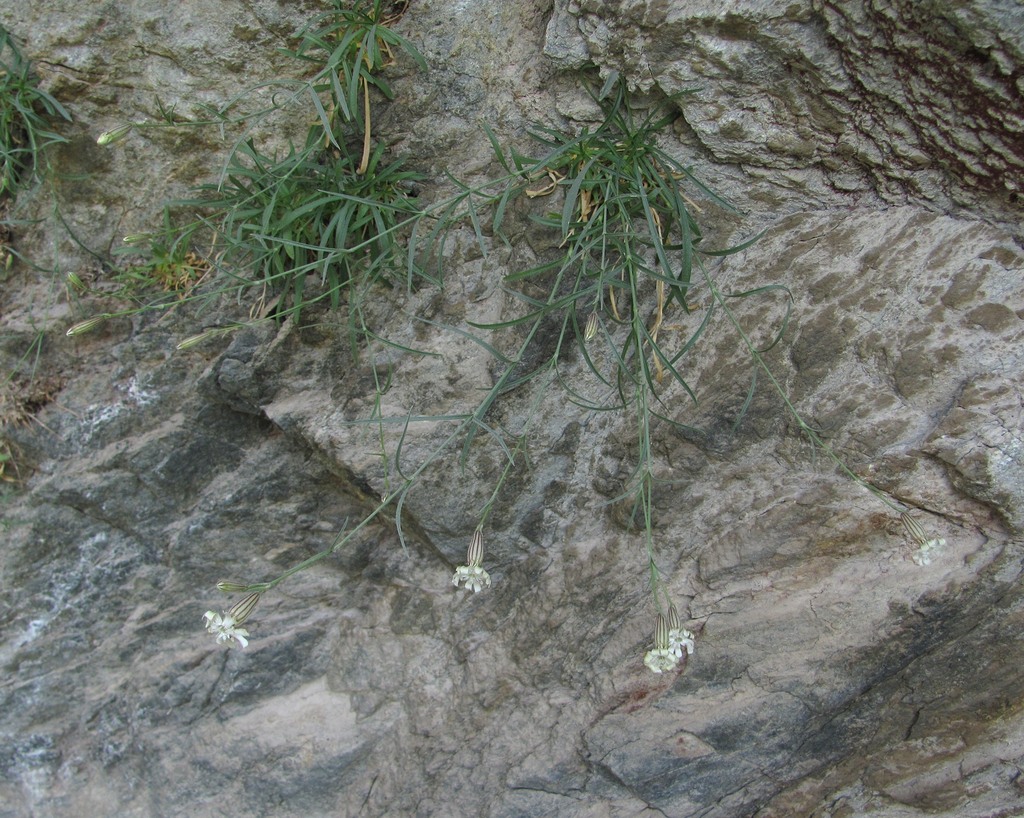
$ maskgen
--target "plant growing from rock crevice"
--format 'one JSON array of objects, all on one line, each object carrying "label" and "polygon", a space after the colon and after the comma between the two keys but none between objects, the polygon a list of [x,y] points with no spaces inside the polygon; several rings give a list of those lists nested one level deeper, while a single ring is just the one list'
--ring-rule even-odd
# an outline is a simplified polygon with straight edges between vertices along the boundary
[{"label": "plant growing from rock crevice", "polygon": [[[8,274],[19,254],[13,244],[13,234],[17,221],[14,217],[17,196],[36,185],[49,183],[52,174],[48,149],[68,140],[55,129],[55,121],[71,122],[71,114],[56,98],[43,89],[30,61],[24,57],[11,32],[0,24],[0,281]],[[0,488],[6,488],[14,482],[19,474],[17,448],[3,433],[3,427],[13,422],[4,394],[0,394]],[[41,330],[35,336],[13,369],[0,382],[0,390],[7,391],[24,365],[34,379],[43,337]]]},{"label": "plant growing from rock crevice", "polygon": [[[381,413],[382,384],[374,369],[377,392],[373,417],[351,422],[378,428],[386,496],[359,524],[340,533],[331,546],[268,582],[230,584],[232,590],[263,594],[288,577],[336,552],[372,520],[389,516],[404,547],[402,519],[405,502],[427,468],[460,450],[459,461],[465,467],[474,443],[482,435],[500,449],[505,463],[470,541],[466,564],[458,567],[452,581],[478,592],[491,585],[483,554],[483,528],[499,493],[524,454],[527,429],[549,391],[557,386],[585,412],[617,412],[635,425],[634,471],[614,501],[632,504],[631,519],[644,538],[648,581],[656,611],[654,640],[644,662],[656,673],[669,671],[694,650],[694,634],[683,627],[665,574],[658,564],[654,493],[661,483],[653,445],[659,423],[683,427],[684,406],[697,404],[697,389],[682,375],[718,313],[722,313],[804,434],[851,478],[895,510],[922,549],[937,547],[889,496],[854,473],[800,415],[765,362],[763,354],[783,338],[785,319],[765,346],[757,348],[727,302],[786,289],[776,284],[741,293],[722,292],[706,260],[738,252],[756,241],[757,237],[721,251],[704,248],[696,200],[734,214],[732,207],[659,146],[660,135],[677,113],[652,111],[641,119],[634,114],[624,84],[613,75],[596,96],[604,115],[603,121],[572,136],[546,127],[533,132],[544,152],[533,158],[505,151],[491,130],[484,130],[506,175],[478,186],[459,185],[459,193],[408,218],[419,227],[428,215],[434,223],[425,240],[413,235],[407,258],[409,277],[417,271],[417,253],[437,253],[446,231],[463,220],[471,224],[481,247],[486,247],[481,215],[491,207],[491,227],[499,236],[510,203],[517,197],[543,201],[561,195],[558,210],[536,218],[540,229],[556,234],[558,251],[538,265],[506,277],[510,292],[522,305],[521,315],[502,322],[469,325],[497,335],[515,332],[520,338],[511,354],[467,329],[446,328],[474,341],[496,360],[499,374],[473,410],[452,415],[387,417]],[[402,447],[409,426],[421,422],[454,424],[452,430],[412,468],[403,463]],[[528,382],[537,386],[530,410],[516,431],[495,428],[491,410]],[[699,285],[712,295],[688,332],[665,321],[673,311],[686,316],[693,311],[688,296]],[[566,353],[575,349],[584,365],[590,387],[579,388],[575,375],[565,372]],[[396,424],[402,430],[393,454],[387,454],[383,429]],[[751,402],[755,379],[740,414]]]},{"label": "plant growing from rock crevice", "polygon": [[193,249],[194,236],[199,226],[195,221],[181,227],[174,221],[173,208],[165,205],[162,230],[135,236],[126,237],[124,246],[117,251],[121,255],[136,255],[142,251],[143,260],[137,264],[127,266],[119,277],[123,287],[121,293],[122,297],[132,297],[139,289],[155,285],[184,299],[202,280],[210,270],[210,263]]},{"label": "plant growing from rock crevice", "polygon": [[[252,605],[206,619],[221,641],[245,642],[248,632],[231,630],[246,619],[261,594],[339,550],[372,521],[390,517],[404,547],[403,512],[407,499],[428,468],[458,448],[463,468],[482,432],[501,452],[505,463],[452,582],[477,592],[490,585],[482,548],[484,526],[498,495],[523,455],[527,429],[538,405],[556,385],[585,412],[616,412],[629,419],[635,431],[633,470],[615,501],[631,504],[630,521],[642,535],[657,628],[647,664],[655,672],[670,670],[693,649],[694,637],[682,624],[657,556],[654,491],[663,484],[652,446],[659,424],[683,426],[684,406],[697,404],[697,390],[683,374],[718,312],[723,313],[804,434],[848,475],[900,512],[900,506],[851,471],[795,409],[763,360],[763,352],[781,339],[785,321],[766,348],[755,347],[726,301],[786,289],[775,285],[743,293],[722,293],[706,260],[741,251],[758,238],[718,251],[704,247],[697,200],[728,214],[736,211],[658,143],[678,112],[676,98],[638,117],[620,78],[613,73],[595,98],[604,118],[574,135],[541,126],[532,133],[541,153],[533,158],[504,150],[492,130],[484,129],[505,175],[474,187],[457,181],[458,193],[426,208],[409,195],[418,177],[371,147],[370,88],[390,97],[391,89],[378,75],[400,48],[425,68],[415,48],[389,30],[383,1],[349,11],[337,6],[304,29],[293,56],[316,67],[292,98],[308,93],[316,115],[303,145],[280,156],[265,156],[250,137],[235,144],[219,181],[202,187],[199,197],[179,204],[205,213],[196,221],[218,238],[210,261],[221,277],[221,289],[258,290],[255,313],[298,321],[306,304],[326,297],[335,308],[346,293],[348,327],[353,353],[363,343],[374,367],[375,344],[389,342],[364,319],[363,303],[378,282],[403,276],[408,284],[424,276],[423,258],[442,259],[445,234],[457,223],[468,222],[486,253],[482,213],[490,207],[490,228],[500,237],[510,203],[519,197],[543,201],[560,196],[556,210],[537,217],[538,229],[555,234],[559,251],[536,265],[506,277],[509,292],[522,303],[520,314],[506,321],[449,329],[471,339],[496,360],[498,376],[473,410],[449,415],[385,417],[380,410],[383,386],[374,368],[377,397],[373,416],[356,422],[377,427],[385,487],[381,501],[326,549],[266,582],[221,584],[222,590],[245,591]],[[439,421],[454,425],[449,434],[414,465],[404,463],[402,448],[410,424]],[[530,382],[538,386],[530,416],[515,429],[496,428],[490,413],[500,401]],[[713,296],[687,331],[668,319],[672,313],[691,314],[690,292],[699,285]],[[521,339],[510,355],[474,332],[514,333]],[[586,366],[587,386],[565,375],[564,362],[573,349]],[[388,452],[383,428],[397,423],[403,428],[394,451]],[[109,143],[128,134],[134,125],[100,137]],[[181,345],[193,345],[211,333],[200,333]],[[316,294],[309,296],[309,279],[319,280]]]},{"label": "plant growing from rock crevice", "polygon": [[[521,338],[514,353],[505,355],[478,336],[468,335],[499,362],[500,374],[472,412],[444,417],[377,418],[360,422],[402,424],[443,420],[456,423],[454,431],[417,466],[370,516],[374,517],[391,504],[400,539],[403,504],[421,473],[458,441],[464,466],[474,442],[482,432],[502,450],[506,465],[477,527],[479,533],[525,442],[525,428],[549,390],[558,382],[583,411],[621,411],[636,419],[637,465],[622,497],[631,498],[645,537],[650,582],[657,606],[668,619],[675,615],[677,638],[683,632],[654,553],[653,491],[658,482],[651,444],[652,424],[658,419],[677,424],[662,396],[674,384],[694,402],[697,396],[680,372],[679,361],[696,346],[711,317],[706,316],[691,335],[670,342],[663,321],[669,309],[690,310],[686,300],[697,266],[701,233],[684,186],[727,211],[732,208],[657,145],[657,137],[675,116],[658,112],[636,120],[622,83],[612,80],[597,97],[606,116],[600,124],[573,137],[545,128],[534,133],[545,151],[537,158],[504,152],[493,133],[486,131],[506,176],[475,188],[463,184],[455,198],[428,209],[438,220],[423,246],[428,253],[454,223],[464,218],[471,224],[482,247],[485,243],[480,215],[490,205],[492,229],[500,233],[508,205],[517,195],[533,199],[563,193],[560,212],[538,218],[540,228],[558,234],[559,254],[532,268],[508,276],[525,313],[506,322],[470,325],[496,334],[516,330]],[[510,393],[533,381],[538,384],[536,401],[522,429],[512,436],[494,427],[489,418],[492,408]],[[592,398],[575,391],[561,375],[562,360],[576,348],[604,398]],[[485,586],[480,549],[472,549],[453,579],[467,581],[476,592]],[[596,344],[607,350],[612,372],[603,371],[594,350]],[[275,580],[245,587],[249,592],[267,590],[293,571]],[[321,557],[342,546],[355,532],[346,532]],[[546,294],[541,297],[527,295],[521,288],[527,283]],[[402,474],[400,441],[392,460]],[[409,264],[415,263],[417,244],[412,245]],[[718,253],[736,252],[744,245]]]},{"label": "plant growing from rock crevice", "polygon": [[[651,446],[654,422],[677,424],[678,403],[669,395],[673,386],[695,404],[697,396],[682,374],[681,361],[695,350],[711,319],[711,309],[689,335],[666,330],[665,319],[670,310],[691,311],[687,298],[703,254],[701,230],[694,216],[696,195],[728,212],[736,211],[657,144],[661,132],[678,114],[656,108],[640,119],[633,112],[624,83],[613,74],[596,98],[605,117],[598,125],[571,136],[544,127],[533,134],[547,152],[538,158],[510,157],[491,139],[500,164],[521,174],[525,182],[509,189],[497,200],[494,222],[499,229],[509,194],[536,198],[562,194],[559,211],[538,219],[540,226],[558,236],[560,253],[556,258],[508,277],[511,284],[530,281],[549,292],[543,301],[516,291],[528,313],[501,324],[478,325],[490,331],[526,325],[531,333],[554,318],[558,327],[553,356],[543,365],[557,372],[564,348],[576,347],[602,397],[581,395],[562,381],[571,398],[588,411],[618,411],[636,420],[635,468],[618,500],[630,500],[645,542],[649,582],[659,616],[668,617],[675,609],[655,557],[653,498],[659,479]],[[748,243],[709,254],[724,255],[742,250]],[[610,364],[610,372],[598,363],[602,357]]]},{"label": "plant growing from rock crevice", "polygon": [[19,192],[40,178],[45,168],[45,154],[47,147],[67,140],[52,128],[51,121],[56,118],[71,122],[71,115],[53,96],[41,89],[31,64],[22,54],[9,31],[0,26],[0,199],[16,197]]},{"label": "plant growing from rock crevice", "polygon": [[[393,62],[399,50],[425,70],[425,61],[412,45],[389,27],[401,16],[390,2],[373,0],[350,7],[339,2],[299,32],[299,45],[285,53],[316,68],[310,78],[274,80],[271,87],[288,89],[287,95],[254,113],[233,113],[242,100],[266,86],[252,88],[215,110],[206,108],[207,117],[190,121],[162,108],[159,119],[129,123],[101,134],[99,144],[113,145],[136,131],[153,128],[206,127],[259,119],[307,100],[315,112],[303,144],[280,153],[268,153],[250,136],[241,137],[231,148],[218,181],[199,186],[196,197],[172,203],[176,210],[197,213],[195,220],[183,226],[171,246],[187,249],[188,239],[202,226],[212,239],[205,260],[216,270],[209,287],[193,297],[207,299],[234,290],[240,294],[255,292],[250,315],[300,318],[305,305],[325,298],[336,308],[346,294],[354,348],[366,329],[359,310],[370,289],[399,269],[398,227],[417,213],[414,185],[420,176],[404,168],[400,160],[386,160],[383,145],[372,146],[370,115],[371,88],[390,99],[392,91],[380,72]],[[158,269],[157,248],[168,242],[165,230],[149,255],[134,270]],[[169,305],[163,299],[148,307],[161,310]],[[316,292],[306,285],[316,279]]]}]

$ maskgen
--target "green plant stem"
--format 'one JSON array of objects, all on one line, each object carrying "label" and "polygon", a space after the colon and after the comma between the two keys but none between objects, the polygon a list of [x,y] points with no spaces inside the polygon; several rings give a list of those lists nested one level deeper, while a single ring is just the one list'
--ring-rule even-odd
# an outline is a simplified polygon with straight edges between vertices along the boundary
[{"label": "green plant stem", "polygon": [[644,541],[648,562],[648,566],[651,589],[656,601],[661,575],[654,558],[653,517],[653,476],[651,470],[651,446],[650,413],[648,403],[647,386],[643,382],[635,385],[638,438],[638,471],[637,502],[640,506],[643,515],[644,529]]},{"label": "green plant stem", "polygon": [[479,524],[481,528],[485,525],[500,492],[516,464],[516,460],[520,453],[525,451],[528,431],[547,392],[554,378],[555,372],[553,362],[557,357],[557,353],[549,366],[547,380],[539,389],[530,406],[522,427],[517,436],[516,445],[507,457],[505,467],[481,513]]},{"label": "green plant stem", "polygon": [[390,371],[387,383],[382,388],[376,367],[371,360],[371,369],[373,373],[375,389],[374,407],[371,416],[378,418],[378,441],[380,448],[380,454],[384,479],[383,496],[385,500],[390,495],[390,470],[389,459],[385,443],[385,437],[381,401],[382,396],[390,384]]},{"label": "green plant stem", "polygon": [[[403,548],[407,546],[401,524],[401,516],[406,496],[421,475],[441,454],[448,446],[462,435],[471,440],[470,432],[481,428],[488,429],[493,436],[498,435],[483,422],[487,410],[504,390],[516,369],[513,362],[497,381],[475,412],[461,417],[461,422],[449,436],[426,457],[413,473],[406,477],[403,485],[395,494],[385,497],[378,506],[350,531],[340,533],[330,547],[291,567],[273,580],[249,585],[245,592],[264,592],[270,590],[289,577],[321,561],[342,547],[394,502],[396,529]],[[482,511],[480,526],[485,523],[501,490],[515,465],[517,456],[525,446],[527,429],[536,416],[539,405],[553,377],[557,354],[543,368],[549,370],[549,379],[532,403],[522,432],[517,438],[516,445],[510,450],[502,443],[507,462],[497,483]],[[522,345],[514,361],[520,360],[526,352],[542,321],[538,318]],[[468,446],[464,445],[462,463],[468,455]],[[379,417],[374,421],[379,425],[385,421]]]},{"label": "green plant stem", "polygon": [[739,335],[747,349],[769,380],[775,390],[782,400],[787,410],[802,432],[807,435],[812,444],[824,452],[843,474],[873,494],[887,506],[898,513],[907,510],[892,501],[887,493],[851,470],[839,456],[802,417],[790,400],[782,387],[726,302],[725,298],[702,262],[698,260],[699,267],[716,303],[720,306]]},{"label": "green plant stem", "polygon": [[426,459],[406,481],[399,491],[383,500],[364,518],[353,528],[346,533],[344,527],[329,547],[298,563],[285,571],[273,580],[248,585],[245,592],[265,592],[272,589],[289,577],[316,564],[336,552],[345,545],[358,533],[384,512],[394,501],[396,505],[396,522],[403,548],[406,546],[398,522],[400,518],[400,509],[405,496],[420,475],[439,453],[458,437],[468,421],[462,424],[437,447],[433,456]]},{"label": "green plant stem", "polygon": [[[405,548],[405,540],[401,528],[401,510],[406,495],[426,468],[454,441],[469,428],[478,424],[478,412],[464,417],[459,425],[418,467],[406,480],[400,490],[395,494],[387,497],[355,527],[346,533],[342,531],[328,548],[291,567],[273,580],[248,585],[246,592],[267,592],[289,577],[317,563],[336,552],[395,501],[396,508],[395,520],[401,543]],[[525,427],[511,453],[506,449],[507,463],[490,498],[484,508],[480,524],[484,524],[499,493],[515,464],[517,455],[526,443]],[[539,397],[533,404],[527,417],[527,427],[535,415],[539,402]],[[491,393],[502,384],[500,380]]]}]

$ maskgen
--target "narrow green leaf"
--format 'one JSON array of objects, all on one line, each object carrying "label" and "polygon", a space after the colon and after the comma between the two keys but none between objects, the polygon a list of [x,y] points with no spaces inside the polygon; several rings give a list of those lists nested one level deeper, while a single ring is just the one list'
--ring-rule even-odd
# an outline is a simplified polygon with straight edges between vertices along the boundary
[{"label": "narrow green leaf", "polygon": [[587,173],[594,162],[593,157],[584,163],[573,180],[566,194],[563,206],[560,226],[563,236],[569,236],[570,226],[573,220],[573,215],[576,209],[579,192],[587,177]]},{"label": "narrow green leaf", "polygon": [[495,134],[487,123],[483,121],[482,127],[495,155],[499,162],[506,171],[510,173],[514,172],[508,161],[502,148]]},{"label": "narrow green leaf", "polygon": [[745,416],[752,402],[756,391],[758,370],[755,365],[752,374],[751,383],[744,401],[733,424],[732,428],[733,434],[737,431]]},{"label": "narrow green leaf", "polygon": [[598,101],[603,100],[607,97],[611,90],[620,80],[620,73],[616,70],[610,70],[601,89],[597,96]]},{"label": "narrow green leaf", "polygon": [[767,230],[762,230],[751,238],[745,241],[731,247],[719,250],[701,250],[702,254],[715,257],[721,257],[734,254],[746,249],[754,244],[763,237]]}]

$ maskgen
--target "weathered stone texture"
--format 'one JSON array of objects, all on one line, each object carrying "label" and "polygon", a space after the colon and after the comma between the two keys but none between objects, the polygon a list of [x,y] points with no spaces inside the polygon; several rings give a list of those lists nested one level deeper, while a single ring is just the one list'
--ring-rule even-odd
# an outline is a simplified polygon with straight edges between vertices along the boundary
[{"label": "weathered stone texture", "polygon": [[669,3],[643,0],[558,0],[548,31],[546,53],[575,68],[591,61],[622,72],[642,88],[656,87],[669,94],[697,87],[699,94],[684,110],[692,134],[716,161],[739,163],[772,182],[777,207],[795,198],[824,197],[829,190],[878,196],[890,202],[912,199],[945,207],[967,205],[1005,217],[1019,209],[1024,158],[1024,114],[1020,101],[1024,88],[1020,67],[1024,50],[1024,11],[1017,3],[947,3],[910,0],[882,3],[842,1]]},{"label": "weathered stone texture", "polygon": [[[745,222],[704,211],[711,246],[767,230],[752,248],[710,264],[724,292],[777,288],[728,302],[755,344],[768,344],[788,316],[787,334],[765,358],[794,404],[856,472],[904,503],[946,546],[920,568],[893,512],[811,449],[762,372],[747,403],[754,363],[720,310],[685,369],[699,402],[668,388],[664,410],[686,427],[655,426],[654,551],[698,646],[679,674],[651,675],[641,663],[654,625],[642,538],[629,527],[630,503],[617,501],[636,461],[631,417],[589,413],[537,382],[498,402],[487,421],[515,433],[535,400],[541,408],[529,434],[529,462],[504,489],[484,534],[493,587],[476,595],[452,589],[451,577],[503,464],[501,451],[482,435],[461,469],[457,440],[425,471],[404,505],[405,551],[390,519],[371,522],[348,547],[265,595],[251,621],[249,648],[225,651],[202,631],[202,611],[221,607],[217,579],[268,579],[324,548],[373,509],[385,485],[375,410],[374,374],[393,378],[379,409],[388,418],[470,411],[501,369],[463,330],[522,312],[501,278],[551,253],[556,242],[529,220],[550,202],[519,203],[509,212],[510,248],[495,239],[484,257],[467,229],[448,243],[445,291],[381,292],[366,316],[391,342],[437,355],[381,348],[353,362],[343,320],[312,307],[302,323],[255,327],[180,354],[176,342],[249,304],[123,318],[76,340],[62,337],[67,323],[113,302],[46,296],[61,287],[21,266],[3,283],[0,357],[11,372],[40,326],[48,332],[36,366],[62,388],[34,409],[32,423],[4,430],[36,468],[20,492],[5,501],[0,569],[0,816],[666,816],[977,817],[1024,815],[1024,676],[1022,376],[1024,372],[1024,257],[1019,242],[1021,11],[1016,3],[697,2],[414,0],[399,28],[429,59],[430,74],[395,66],[396,101],[378,116],[379,136],[434,174],[421,196],[441,195],[441,169],[477,179],[494,170],[478,119],[521,148],[525,121],[576,129],[595,110],[579,79],[586,61],[627,75],[640,101],[697,86],[666,146],[749,211]],[[123,233],[149,228],[161,202],[214,173],[225,145],[212,134],[135,136],[116,151],[95,148],[94,135],[163,100],[216,103],[287,70],[275,48],[320,5],[269,2],[82,4],[42,0],[20,15],[0,10],[77,120],[57,168],[90,175],[57,191],[63,214],[100,256]],[[409,473],[451,433],[451,423],[385,424],[384,444]],[[20,250],[55,254],[63,272],[89,259],[53,222],[19,228]],[[713,304],[705,286],[692,289],[693,313],[668,316],[664,339],[686,339]],[[594,389],[582,362],[567,355],[561,374],[575,390]],[[487,340],[508,351],[516,340],[500,333]],[[44,213],[42,193],[22,206]]]}]

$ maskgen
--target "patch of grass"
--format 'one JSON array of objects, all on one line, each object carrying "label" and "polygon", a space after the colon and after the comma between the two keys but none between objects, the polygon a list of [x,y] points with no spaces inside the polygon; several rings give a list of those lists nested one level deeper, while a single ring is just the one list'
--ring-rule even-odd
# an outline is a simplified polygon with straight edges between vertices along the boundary
[{"label": "patch of grass", "polygon": [[408,1],[396,4],[390,0],[374,0],[349,6],[342,0],[334,0],[333,9],[317,16],[302,30],[300,43],[296,49],[285,53],[315,66],[315,73],[310,82],[311,98],[320,120],[324,136],[329,143],[340,149],[338,135],[353,125],[362,135],[360,157],[355,169],[359,175],[369,172],[372,151],[370,89],[374,89],[390,100],[394,95],[381,71],[395,62],[395,50],[410,56],[421,70],[427,71],[426,62],[413,45],[391,29],[408,8]]},{"label": "patch of grass", "polygon": [[48,170],[46,148],[67,140],[52,127],[53,119],[71,121],[71,115],[54,97],[39,87],[39,80],[30,61],[23,56],[11,32],[0,25],[0,276],[10,270],[17,255],[12,243],[13,205],[18,194],[45,178]]},{"label": "patch of grass", "polygon": [[[382,145],[375,150],[364,173],[359,171],[359,158],[342,142],[338,148],[293,150],[282,158],[264,157],[250,140],[232,155],[223,183],[201,187],[201,198],[181,203],[213,212],[205,221],[218,237],[218,270],[244,290],[257,285],[266,296],[280,295],[274,315],[300,317],[304,304],[326,297],[337,308],[343,292],[349,292],[349,319],[354,331],[362,325],[359,313],[362,296],[372,285],[400,274],[401,253],[395,231],[405,217],[418,212],[412,192],[419,175],[403,168],[401,161],[384,163]],[[307,283],[311,278],[319,290],[311,297],[307,292]],[[322,133],[315,127],[309,137],[314,146]]]},{"label": "patch of grass", "polygon": [[56,118],[71,121],[71,115],[54,97],[41,89],[30,62],[23,57],[10,32],[0,25],[0,199],[6,197],[15,198],[19,192],[40,178],[44,162],[44,151],[49,145],[67,141],[50,124]]},{"label": "patch of grass", "polygon": [[174,223],[171,206],[165,206],[162,229],[155,232],[126,237],[125,246],[115,252],[126,257],[142,258],[140,262],[124,266],[117,279],[123,284],[122,295],[130,296],[139,290],[145,290],[156,287],[166,292],[173,292],[183,299],[198,285],[211,269],[210,263],[195,251],[194,242],[195,235],[200,225],[196,221],[181,227]]},{"label": "patch of grass", "polygon": [[[571,137],[543,127],[532,134],[548,152],[537,158],[509,157],[492,137],[495,153],[505,168],[514,169],[527,181],[509,188],[497,199],[493,227],[500,229],[508,201],[512,196],[561,197],[557,211],[537,218],[541,226],[557,234],[561,255],[509,277],[508,282],[518,287],[530,281],[549,293],[543,301],[519,292],[529,311],[524,317],[485,328],[499,329],[557,315],[561,323],[556,347],[575,344],[598,381],[616,390],[621,404],[628,401],[631,390],[641,385],[656,395],[668,375],[695,401],[695,394],[676,366],[682,357],[692,350],[707,326],[706,319],[684,342],[671,346],[661,339],[666,313],[673,307],[690,312],[687,300],[703,235],[693,213],[699,210],[692,197],[697,197],[731,214],[736,210],[695,177],[691,171],[658,146],[659,134],[679,113],[653,110],[640,120],[634,115],[623,84],[614,82],[595,95],[606,117],[598,126]],[[586,338],[588,322],[590,334],[611,342],[616,368],[611,379],[594,364]],[[712,254],[721,255],[740,251],[748,243]]]},{"label": "patch of grass", "polygon": [[[595,95],[604,113],[603,122],[572,137],[544,127],[533,133],[543,152],[532,158],[505,151],[491,131],[486,132],[506,176],[477,187],[460,184],[456,196],[424,210],[436,223],[423,242],[413,243],[407,255],[408,275],[414,275],[417,252],[438,258],[446,230],[468,220],[486,252],[483,213],[490,206],[491,227],[498,235],[513,198],[561,197],[556,211],[537,217],[541,228],[555,233],[559,251],[539,265],[510,275],[505,281],[523,305],[523,315],[500,323],[470,324],[473,329],[500,333],[514,331],[520,339],[513,354],[502,354],[496,345],[465,329],[446,328],[471,339],[495,359],[500,374],[471,412],[441,416],[381,417],[378,399],[373,417],[353,423],[378,428],[384,467],[394,469],[383,481],[390,489],[377,507],[353,529],[341,532],[331,547],[268,582],[239,586],[259,594],[344,546],[363,526],[386,512],[392,514],[403,545],[402,513],[407,497],[427,468],[444,456],[452,445],[460,444],[463,467],[480,433],[498,446],[505,462],[499,480],[482,510],[466,561],[455,577],[481,576],[481,531],[512,471],[524,460],[529,428],[549,390],[559,384],[584,412],[621,411],[636,421],[636,467],[622,498],[633,498],[634,515],[645,534],[652,590],[659,610],[675,611],[654,558],[653,491],[658,480],[652,450],[653,424],[659,419],[673,424],[676,407],[663,405],[662,397],[674,383],[693,402],[697,396],[682,374],[681,359],[694,352],[711,319],[712,306],[688,337],[666,332],[663,321],[670,310],[690,311],[687,296],[700,270],[702,234],[693,212],[698,209],[691,196],[729,212],[736,211],[658,145],[659,136],[677,114],[657,111],[639,119],[633,113],[624,84],[613,81]],[[403,463],[402,448],[410,424],[424,422],[455,424],[442,443],[415,464]],[[497,428],[490,417],[495,404],[531,381],[538,386],[529,411],[510,429]],[[579,352],[603,397],[591,399],[572,387],[560,370],[572,348]],[[381,429],[389,423],[403,430],[392,456],[387,454]],[[594,345],[602,344],[607,353],[599,357]],[[603,356],[611,364],[608,372],[600,361]],[[748,243],[718,253],[737,252]]]},{"label": "patch of grass", "polygon": [[[18,196],[37,185],[42,185],[46,194],[53,194],[49,184],[53,173],[49,160],[49,147],[68,141],[55,128],[60,121],[71,122],[71,114],[58,100],[40,87],[40,79],[29,60],[25,58],[12,33],[0,24],[0,281],[10,271],[16,258],[38,270],[46,270],[37,261],[19,254],[12,244],[15,226],[29,223],[16,217]],[[50,378],[37,378],[37,369],[42,352],[45,329],[36,329],[34,336],[18,361],[0,382],[0,427],[17,425],[35,419],[34,415],[59,389]],[[9,437],[0,437],[0,480],[11,484],[19,475],[18,462],[21,458]],[[55,195],[51,201],[54,220],[64,224]],[[50,289],[51,295],[60,291],[56,282]],[[57,273],[52,267],[46,272]]]},{"label": "patch of grass", "polygon": [[[169,204],[178,211],[196,213],[194,220],[175,229],[168,226],[150,236],[148,260],[125,274],[158,283],[186,280],[195,269],[189,249],[193,236],[202,231],[210,236],[209,262],[214,272],[203,298],[235,290],[240,298],[255,291],[250,316],[300,319],[305,305],[324,299],[337,308],[345,297],[354,350],[367,331],[361,309],[368,292],[380,282],[398,282],[402,254],[398,248],[398,229],[420,216],[415,199],[415,183],[421,178],[399,160],[386,158],[384,145],[374,146],[371,135],[371,95],[394,96],[381,72],[402,52],[425,70],[425,60],[411,44],[389,28],[404,12],[403,4],[372,0],[349,5],[336,0],[332,9],[321,14],[298,33],[299,45],[285,53],[314,68],[309,78],[275,80],[269,85],[292,89],[290,94],[253,115],[232,114],[242,99],[262,86],[241,93],[218,110],[207,109],[209,120],[183,121],[161,106],[161,116],[154,121],[130,123],[100,135],[99,144],[113,144],[144,128],[204,126],[249,121],[284,109],[305,98],[311,103],[315,114],[304,143],[282,153],[268,153],[249,136],[233,143],[218,181],[199,186],[195,197]],[[166,309],[166,300],[158,300],[149,308]],[[84,331],[82,321],[71,329]]]}]

